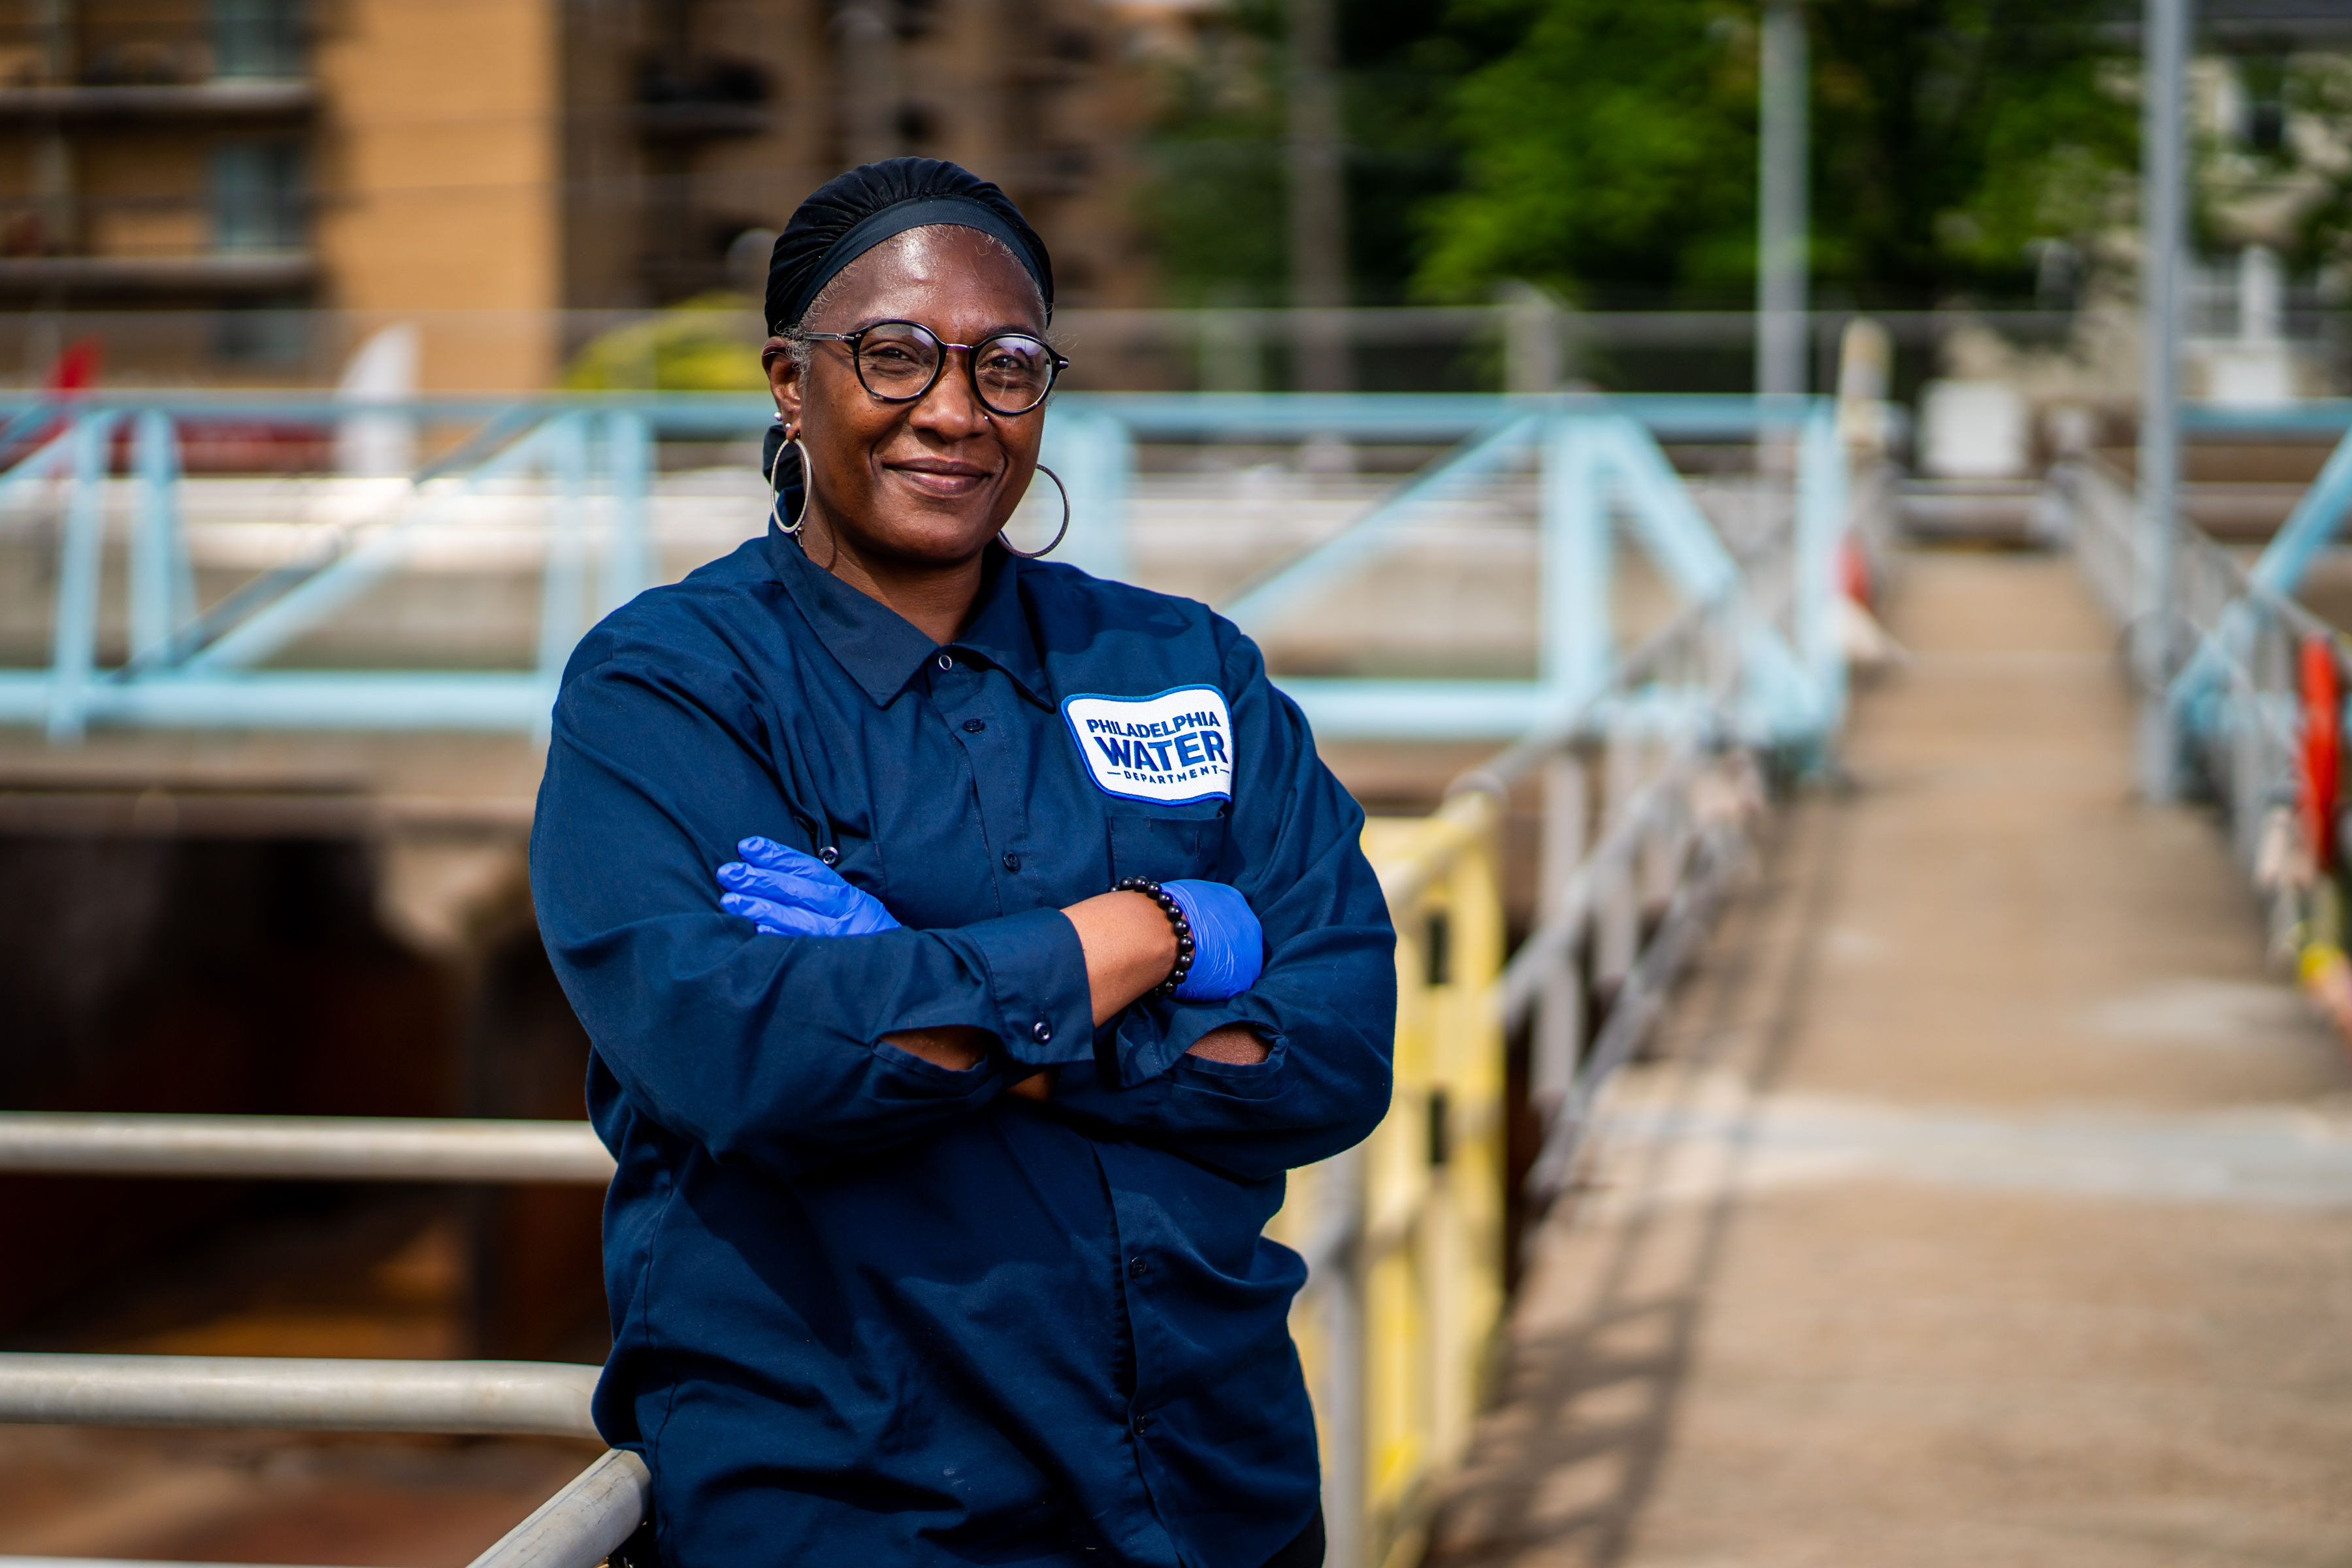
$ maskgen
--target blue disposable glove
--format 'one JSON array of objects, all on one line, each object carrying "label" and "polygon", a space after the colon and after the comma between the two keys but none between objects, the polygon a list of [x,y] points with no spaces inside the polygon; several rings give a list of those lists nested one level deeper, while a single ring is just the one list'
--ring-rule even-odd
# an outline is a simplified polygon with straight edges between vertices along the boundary
[{"label": "blue disposable glove", "polygon": [[755,836],[738,842],[740,860],[719,865],[714,876],[724,891],[719,902],[728,911],[751,920],[761,933],[781,936],[844,936],[870,934],[898,929],[901,925],[877,899],[852,885],[815,857]]},{"label": "blue disposable glove", "polygon": [[1193,962],[1185,980],[1172,994],[1177,1000],[1188,1002],[1219,1002],[1247,990],[1261,974],[1265,957],[1262,925],[1242,895],[1229,885],[1202,879],[1179,879],[1160,884],[1182,910],[1192,929],[1194,946]]}]

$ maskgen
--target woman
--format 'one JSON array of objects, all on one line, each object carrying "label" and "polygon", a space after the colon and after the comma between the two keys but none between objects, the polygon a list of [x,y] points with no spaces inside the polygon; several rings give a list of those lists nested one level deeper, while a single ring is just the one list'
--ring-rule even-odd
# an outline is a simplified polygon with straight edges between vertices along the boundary
[{"label": "woman", "polygon": [[810,197],[778,240],[768,290],[777,504],[766,536],[614,614],[574,653],[559,697],[530,858],[540,921],[553,963],[593,1042],[588,1105],[619,1166],[606,1205],[606,1268],[615,1344],[596,1398],[599,1429],[652,1466],[659,1545],[669,1568],[1055,1563],[1297,1568],[1322,1558],[1314,1427],[1286,1315],[1303,1266],[1259,1233],[1282,1200],[1285,1171],[1359,1142],[1386,1110],[1393,1013],[1392,931],[1357,841],[1361,820],[1247,640],[1203,607],[1014,555],[997,536],[1031,481],[1056,357],[1045,342],[1053,279],[1044,246],[998,189],[948,163],[905,158],[853,171]]}]

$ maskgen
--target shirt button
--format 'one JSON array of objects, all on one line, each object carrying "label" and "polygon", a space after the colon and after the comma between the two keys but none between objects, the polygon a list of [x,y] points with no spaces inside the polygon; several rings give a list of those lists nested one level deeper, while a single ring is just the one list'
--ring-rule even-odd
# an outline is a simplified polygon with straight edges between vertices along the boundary
[{"label": "shirt button", "polygon": [[968,719],[962,722],[961,728],[968,733],[978,733],[986,729],[985,721],[978,719]]},{"label": "shirt button", "polygon": [[1139,1412],[1133,1417],[1133,1429],[1139,1433],[1148,1430],[1151,1423],[1151,1415],[1147,1412]]},{"label": "shirt button", "polygon": [[1052,1027],[1045,1020],[1040,1019],[1033,1024],[1032,1036],[1039,1044],[1049,1043],[1052,1037]]},{"label": "shirt button", "polygon": [[1002,858],[1003,864],[1008,872],[1018,872],[1021,867],[1021,858],[1016,853],[1007,852]]},{"label": "shirt button", "polygon": [[827,845],[818,848],[817,857],[823,864],[828,867],[836,866],[841,857],[839,850],[834,846]]},{"label": "shirt button", "polygon": [[1149,1265],[1147,1260],[1141,1258],[1136,1258],[1130,1261],[1129,1271],[1132,1278],[1140,1279],[1149,1272]]},{"label": "shirt button", "polygon": [[951,655],[942,651],[937,658],[936,662],[937,668],[943,672],[953,668],[954,660]]}]

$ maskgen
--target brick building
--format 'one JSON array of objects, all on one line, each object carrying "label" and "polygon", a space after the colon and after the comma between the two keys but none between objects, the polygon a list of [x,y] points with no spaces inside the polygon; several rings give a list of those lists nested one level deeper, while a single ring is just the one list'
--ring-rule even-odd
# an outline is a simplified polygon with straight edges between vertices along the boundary
[{"label": "brick building", "polygon": [[1127,219],[1131,144],[1149,97],[1129,60],[1137,16],[1093,0],[0,0],[0,375],[36,374],[61,334],[101,329],[113,360],[147,377],[275,381],[314,379],[376,324],[414,320],[422,333],[422,384],[430,390],[543,385],[582,339],[613,317],[725,287],[750,275],[747,232],[774,227],[805,192],[847,163],[909,151],[955,159],[1005,184],[1052,242],[1070,303],[1138,304],[1150,286]]}]

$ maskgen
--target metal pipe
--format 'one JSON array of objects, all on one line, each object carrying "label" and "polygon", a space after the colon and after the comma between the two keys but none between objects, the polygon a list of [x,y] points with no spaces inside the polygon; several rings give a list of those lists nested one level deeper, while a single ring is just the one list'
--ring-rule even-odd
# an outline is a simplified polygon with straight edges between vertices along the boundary
[{"label": "metal pipe", "polygon": [[0,1422],[94,1426],[451,1434],[494,1434],[596,1438],[590,1402],[601,1368],[572,1363],[18,1353],[0,1353]]},{"label": "metal pipe", "polygon": [[[1589,802],[1584,766],[1575,756],[1563,752],[1546,763],[1542,774],[1542,830],[1538,910],[1539,925],[1552,927],[1580,921],[1581,912],[1571,900],[1571,881],[1586,853],[1589,824]],[[1564,1101],[1574,1078],[1582,1040],[1583,992],[1571,938],[1555,961],[1544,966],[1538,988],[1530,1060],[1529,1096],[1540,1112],[1549,1116]]]},{"label": "metal pipe", "polygon": [[1287,0],[1288,83],[1287,111],[1288,233],[1293,303],[1317,312],[1301,324],[1297,369],[1298,385],[1307,391],[1342,391],[1349,384],[1349,346],[1342,321],[1323,319],[1348,302],[1344,138],[1337,68],[1336,0]]},{"label": "metal pipe", "polygon": [[1360,1145],[1332,1158],[1325,1201],[1338,1207],[1316,1250],[1324,1259],[1314,1272],[1325,1274],[1328,1283],[1321,1291],[1328,1377],[1321,1408],[1330,1445],[1323,1474],[1323,1504],[1327,1535],[1326,1560],[1330,1568],[1371,1568],[1364,1529],[1366,1507],[1370,1494],[1367,1347],[1363,1226],[1367,1212],[1365,1154]]},{"label": "metal pipe", "polygon": [[594,1568],[620,1547],[650,1514],[650,1470],[636,1454],[618,1450],[607,1453],[476,1560],[468,1568]]},{"label": "metal pipe", "polygon": [[26,1112],[0,1112],[0,1170],[64,1174],[360,1181],[510,1182],[605,1184],[613,1173],[614,1161],[586,1122]]},{"label": "metal pipe", "polygon": [[1759,223],[1756,333],[1757,390],[1762,396],[1796,396],[1805,391],[1808,238],[1809,51],[1802,7],[1787,0],[1775,0],[1765,6],[1761,28],[1759,159]]},{"label": "metal pipe", "polygon": [[2168,802],[2178,795],[2178,745],[2168,687],[2177,658],[2173,626],[2178,544],[2179,300],[2179,271],[2185,236],[2184,69],[2192,0],[2147,0],[2144,28],[2142,206],[2144,369],[2138,470],[2145,568],[2139,657],[2144,691],[2138,734],[2138,772],[2142,794],[2150,801]]}]

